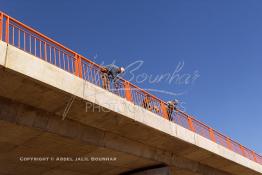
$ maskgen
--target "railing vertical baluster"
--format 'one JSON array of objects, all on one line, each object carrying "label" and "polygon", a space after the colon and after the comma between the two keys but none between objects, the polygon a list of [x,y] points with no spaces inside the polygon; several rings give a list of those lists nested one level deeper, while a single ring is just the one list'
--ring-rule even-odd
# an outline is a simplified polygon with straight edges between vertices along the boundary
[{"label": "railing vertical baluster", "polygon": [[136,105],[140,106],[140,95],[137,89],[135,91]]},{"label": "railing vertical baluster", "polygon": [[140,95],[139,96],[139,105],[142,106],[143,100],[145,98],[145,94],[144,94],[140,91],[139,90]]},{"label": "railing vertical baluster", "polygon": [[62,53],[63,65],[63,69],[65,69],[65,55],[63,51]]},{"label": "railing vertical baluster", "polygon": [[139,98],[138,105],[142,106],[142,104],[144,97],[145,97],[143,93],[139,90],[138,92],[139,94]]},{"label": "railing vertical baluster", "polygon": [[182,127],[181,118],[181,114],[180,113],[176,113],[178,114],[177,117],[177,124],[180,124]]},{"label": "railing vertical baluster", "polygon": [[74,65],[75,65],[74,61],[74,57],[72,57],[70,58],[71,62],[71,65],[70,63],[71,67],[71,73],[74,73],[75,72]]},{"label": "railing vertical baluster", "polygon": [[54,63],[56,66],[56,48],[54,46]]},{"label": "railing vertical baluster", "polygon": [[43,41],[39,40],[39,55],[41,59],[42,57],[42,42]]},{"label": "railing vertical baluster", "polygon": [[31,44],[32,41],[32,37],[30,33],[29,35],[29,53],[32,53],[32,45],[31,47],[32,43]]},{"label": "railing vertical baluster", "polygon": [[36,37],[34,37],[34,55],[37,56],[36,51]]},{"label": "railing vertical baluster", "polygon": [[29,53],[33,53],[30,51],[32,50],[31,46],[32,38],[31,34],[29,34]]},{"label": "railing vertical baluster", "polygon": [[100,80],[101,75],[101,71],[97,70],[96,76],[97,78],[98,86],[101,87],[102,87]]},{"label": "railing vertical baluster", "polygon": [[16,46],[15,45],[14,39],[15,27],[11,25],[12,27],[12,45]]},{"label": "railing vertical baluster", "polygon": [[60,55],[61,57],[61,51],[59,49],[58,56],[58,67],[62,66],[60,64],[60,58],[61,60]]},{"label": "railing vertical baluster", "polygon": [[49,61],[52,65],[52,56],[51,52],[52,50],[52,46],[50,44],[49,49]]},{"label": "railing vertical baluster", "polygon": [[20,29],[18,27],[18,47],[20,50]]},{"label": "railing vertical baluster", "polygon": [[135,105],[137,100],[135,91],[131,85],[131,94],[133,98],[133,102]]},{"label": "railing vertical baluster", "polygon": [[90,66],[89,64],[85,62],[84,66],[85,65],[86,66],[81,68],[84,68],[85,76],[85,80],[91,81],[90,80],[90,69],[91,71]]},{"label": "railing vertical baluster", "polygon": [[[93,66],[92,67],[90,66],[90,77],[91,77],[90,80],[93,83]],[[109,89],[112,89],[109,87]],[[90,63],[88,63],[90,65]],[[109,85],[110,86],[110,85]]]},{"label": "railing vertical baluster", "polygon": [[44,42],[44,46],[45,54],[45,61],[47,61],[47,46],[46,42]]},{"label": "railing vertical baluster", "polygon": [[[85,81],[86,79],[86,67],[85,63],[82,64],[82,68],[83,72],[82,70],[82,76]],[[76,67],[75,70],[73,71],[76,71]]]},{"label": "railing vertical baluster", "polygon": [[24,51],[26,51],[26,33],[24,31]]},{"label": "railing vertical baluster", "polygon": [[69,73],[70,67],[70,58],[68,54],[66,54],[67,62],[67,70]]}]

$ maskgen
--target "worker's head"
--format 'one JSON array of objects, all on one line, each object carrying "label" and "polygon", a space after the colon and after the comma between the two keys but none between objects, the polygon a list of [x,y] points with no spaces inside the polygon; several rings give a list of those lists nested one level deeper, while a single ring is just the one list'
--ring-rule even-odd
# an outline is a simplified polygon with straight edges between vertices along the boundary
[{"label": "worker's head", "polygon": [[126,70],[122,67],[119,68],[119,73],[122,73]]}]

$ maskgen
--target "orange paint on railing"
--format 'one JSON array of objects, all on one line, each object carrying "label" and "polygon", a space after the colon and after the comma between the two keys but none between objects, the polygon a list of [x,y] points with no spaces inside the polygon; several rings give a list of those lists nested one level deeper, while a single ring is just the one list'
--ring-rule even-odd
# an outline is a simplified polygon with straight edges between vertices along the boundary
[{"label": "orange paint on railing", "polygon": [[127,81],[124,82],[125,95],[126,99],[131,102],[132,102],[132,96],[129,82]]},{"label": "orange paint on railing", "polygon": [[243,156],[245,157],[246,155],[244,151],[244,149],[242,145],[240,143],[239,146]]},{"label": "orange paint on railing", "polygon": [[[59,67],[74,74],[79,77],[89,81],[101,87],[100,83],[100,79],[101,71],[100,73],[101,66],[93,62],[88,59],[57,42],[37,31],[13,18],[3,13],[0,13],[0,39],[6,41],[6,42],[20,48],[20,32],[23,31],[24,41],[23,50],[27,52],[26,48],[28,43],[26,43],[26,39],[28,35],[29,41],[29,53],[37,56],[38,49],[40,50],[39,57],[44,59],[48,62],[52,64],[52,60],[55,59],[53,63]],[[262,164],[261,160],[262,160],[261,156],[250,150],[245,148],[248,155],[245,154],[245,151],[243,146],[233,141],[219,132],[211,128],[205,124],[191,117],[187,114],[180,110],[176,111],[178,117],[177,122],[180,125],[193,131],[197,133],[204,131],[201,135],[205,135],[209,133],[209,137],[212,141],[216,142],[215,134],[218,138],[217,143],[224,146],[233,151],[240,154],[240,152],[235,149],[235,143],[236,143],[241,151],[243,156],[247,156],[249,159],[253,160]],[[158,108],[161,107],[161,113],[159,110],[158,112],[154,111],[156,113],[167,119],[168,119],[167,108],[167,104],[163,101],[155,96],[133,84],[127,81],[120,77],[121,83],[122,83],[120,87],[124,87],[125,89],[124,94],[119,91],[118,95],[132,102],[137,105],[141,105],[143,100],[146,96],[150,97],[153,101],[153,105]],[[18,45],[16,46],[14,38],[16,37],[15,33],[15,28],[19,29],[18,30]],[[12,39],[11,44],[10,42],[9,33],[10,35],[9,27],[11,26],[12,33],[11,35]],[[32,53],[32,38],[33,36],[34,48],[34,53]],[[39,40],[40,47],[36,48],[37,46],[35,42]],[[181,117],[185,121],[187,118],[187,122],[180,122],[179,122]],[[58,64],[57,62],[56,51],[58,51]],[[42,51],[42,44],[44,47],[44,57]],[[252,152],[253,158],[249,158]],[[83,63],[83,62],[86,62],[86,68]],[[89,75],[87,76],[85,75],[85,71]],[[5,20],[5,30],[4,27],[4,18]],[[52,58],[52,49],[54,54]],[[5,32],[5,38],[3,37]],[[47,49],[49,50],[49,55],[47,50]],[[195,127],[198,127],[197,131]],[[231,147],[234,145],[234,149]],[[85,68],[88,70],[83,70]],[[83,71],[84,77],[82,74]]]},{"label": "orange paint on railing", "polygon": [[211,128],[209,128],[209,132],[211,140],[215,142],[216,142],[213,129]]},{"label": "orange paint on railing", "polygon": [[0,12],[0,40],[2,40],[2,39],[3,31],[2,33],[3,29],[3,14],[4,13]]},{"label": "orange paint on railing", "polygon": [[161,101],[160,106],[161,104],[162,115],[164,118],[168,120],[169,119],[168,116],[167,108],[166,104]]},{"label": "orange paint on railing", "polygon": [[81,60],[79,59],[81,59],[78,54],[75,54],[75,55],[74,59],[75,57],[74,63],[75,61],[74,65],[75,63],[75,75],[81,77],[82,77],[82,73],[81,66],[82,68],[81,64]]},{"label": "orange paint on railing", "polygon": [[6,19],[6,27],[5,36],[5,40],[8,44],[9,42],[9,16],[7,16]]},{"label": "orange paint on railing", "polygon": [[255,162],[257,162],[256,155],[254,151],[252,151],[252,155]]},{"label": "orange paint on railing", "polygon": [[227,148],[231,150],[232,150],[232,146],[230,138],[227,137],[226,140],[227,144]]},{"label": "orange paint on railing", "polygon": [[[79,54],[77,62],[78,70],[79,71],[78,75],[81,79],[83,77],[82,72],[82,67],[81,58]],[[76,68],[75,67],[75,69],[76,69]]]},{"label": "orange paint on railing", "polygon": [[193,125],[192,118],[188,116],[188,123],[190,127],[190,130],[194,132],[195,132],[195,129]]}]

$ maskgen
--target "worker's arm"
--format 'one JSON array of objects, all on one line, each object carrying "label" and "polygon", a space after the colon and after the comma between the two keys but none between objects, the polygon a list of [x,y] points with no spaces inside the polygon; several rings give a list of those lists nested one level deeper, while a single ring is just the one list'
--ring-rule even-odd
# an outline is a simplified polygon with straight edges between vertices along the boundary
[{"label": "worker's arm", "polygon": [[105,67],[103,67],[99,70],[103,73],[108,73],[108,69]]}]

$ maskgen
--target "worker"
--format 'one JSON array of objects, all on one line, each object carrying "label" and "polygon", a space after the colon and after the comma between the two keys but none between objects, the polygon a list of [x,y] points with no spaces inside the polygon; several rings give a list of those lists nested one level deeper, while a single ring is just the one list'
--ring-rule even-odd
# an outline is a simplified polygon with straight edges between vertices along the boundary
[{"label": "worker", "polygon": [[101,68],[102,75],[103,87],[105,89],[109,89],[110,85],[110,82],[113,82],[115,86],[115,88],[118,88],[118,84],[117,84],[118,79],[118,75],[124,72],[126,70],[122,67],[119,67],[113,64],[112,64],[105,66]]},{"label": "worker", "polygon": [[151,100],[150,99],[148,95],[146,95],[142,102],[142,107],[145,107],[143,108],[150,110],[148,111],[152,111],[153,108],[152,107],[150,103]]},{"label": "worker", "polygon": [[160,112],[159,108],[155,105],[152,105],[152,102],[149,96],[147,95],[146,95],[142,102],[142,107],[143,107],[148,110],[153,112],[154,110],[155,113],[159,113]]},{"label": "worker", "polygon": [[172,120],[172,115],[173,111],[177,110],[178,100],[175,99],[175,100],[168,101],[167,104],[167,111],[169,119],[170,120]]}]

